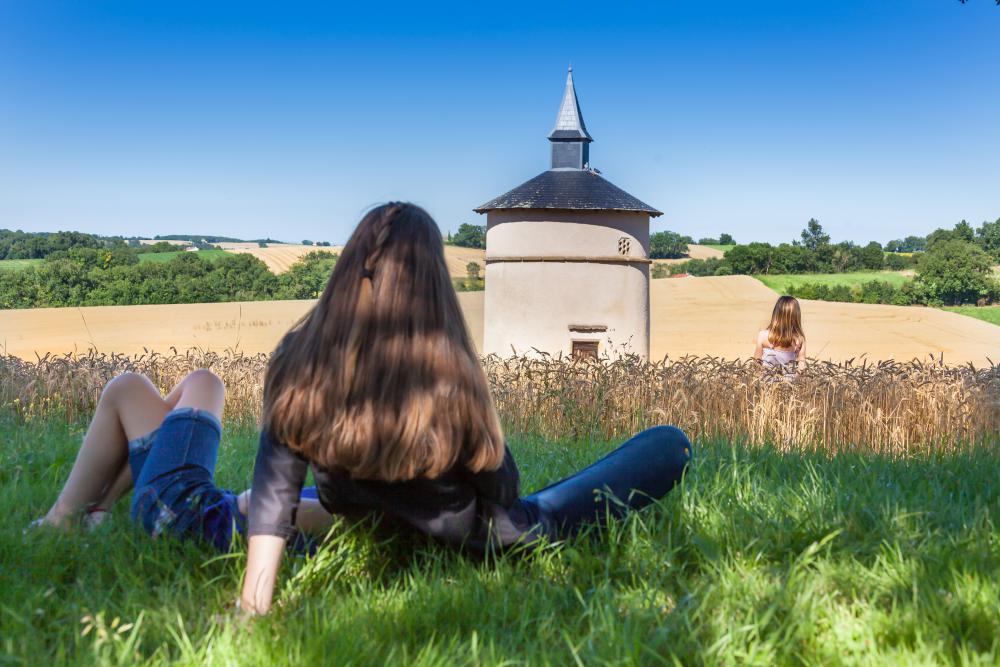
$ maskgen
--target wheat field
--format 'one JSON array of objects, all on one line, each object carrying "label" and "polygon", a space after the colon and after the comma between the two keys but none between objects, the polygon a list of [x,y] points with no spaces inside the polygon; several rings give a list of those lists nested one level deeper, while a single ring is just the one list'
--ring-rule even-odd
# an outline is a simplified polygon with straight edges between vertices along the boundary
[{"label": "wheat field", "polygon": [[[865,451],[896,456],[929,450],[951,450],[995,439],[1000,431],[1000,365],[978,370],[920,363],[844,364],[816,363],[790,380],[779,372],[764,371],[755,363],[693,357],[650,363],[631,356],[614,361],[582,362],[544,356],[507,359],[486,357],[484,366],[500,416],[509,432],[561,439],[604,441],[620,438],[656,424],[676,424],[693,437],[717,437],[798,450],[818,447],[828,451]],[[191,351],[185,354],[49,356],[32,363],[13,357],[0,357],[0,406],[11,406],[26,420],[60,411],[71,421],[90,415],[106,381],[123,372],[145,373],[164,393],[195,368],[209,368],[227,384],[227,419],[255,423],[259,415],[267,356]]]}]

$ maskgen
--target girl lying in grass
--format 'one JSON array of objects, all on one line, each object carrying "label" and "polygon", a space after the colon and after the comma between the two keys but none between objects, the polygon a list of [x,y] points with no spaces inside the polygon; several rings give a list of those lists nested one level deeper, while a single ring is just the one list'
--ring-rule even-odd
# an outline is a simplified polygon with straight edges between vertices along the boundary
[{"label": "girl lying in grass", "polygon": [[312,467],[321,504],[331,512],[351,518],[376,514],[388,527],[420,531],[444,543],[479,551],[547,538],[560,539],[593,522],[643,506],[665,495],[679,480],[690,458],[690,443],[678,428],[663,426],[644,431],[595,464],[526,498],[519,498],[519,472],[505,442],[480,361],[469,337],[445,263],[440,229],[426,212],[410,204],[387,204],[367,214],[348,241],[319,302],[283,339],[271,360],[265,381],[264,424],[255,468],[249,519],[249,552],[240,605],[251,614],[269,610],[281,555],[302,508],[300,496],[308,468]]},{"label": "girl lying in grass", "polygon": [[[104,519],[114,503],[134,485],[135,489],[131,504],[131,517],[154,537],[165,533],[207,541],[223,552],[230,548],[234,533],[245,532],[248,491],[238,496],[215,485],[213,480],[222,430],[221,419],[224,402],[224,388],[221,380],[207,369],[191,372],[164,398],[146,376],[130,373],[115,377],[105,388],[66,484],[48,513],[33,524],[66,527],[82,516],[85,526],[94,527]],[[320,534],[330,525],[331,519],[307,489],[301,502],[296,524],[301,531]]]}]

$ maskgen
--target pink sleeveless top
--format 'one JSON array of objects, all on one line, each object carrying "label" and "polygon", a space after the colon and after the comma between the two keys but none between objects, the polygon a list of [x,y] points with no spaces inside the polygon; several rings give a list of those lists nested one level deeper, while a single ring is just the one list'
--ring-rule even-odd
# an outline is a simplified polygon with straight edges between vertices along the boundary
[{"label": "pink sleeveless top", "polygon": [[798,352],[789,350],[780,350],[772,348],[764,348],[761,361],[765,366],[772,367],[786,366],[796,361]]}]

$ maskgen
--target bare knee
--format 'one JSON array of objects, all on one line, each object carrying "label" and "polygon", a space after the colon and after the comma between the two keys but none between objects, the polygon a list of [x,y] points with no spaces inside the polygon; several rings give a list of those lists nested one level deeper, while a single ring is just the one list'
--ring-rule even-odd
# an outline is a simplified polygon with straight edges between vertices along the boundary
[{"label": "bare knee", "polygon": [[199,390],[200,391],[213,391],[224,392],[224,384],[218,376],[208,369],[198,369],[188,374],[182,381],[185,387]]},{"label": "bare knee", "polygon": [[206,369],[198,369],[185,377],[180,386],[180,395],[175,407],[182,408],[189,407],[207,411],[221,417],[225,396],[224,384],[218,376]]},{"label": "bare knee", "polygon": [[159,395],[158,391],[149,379],[144,375],[132,372],[126,372],[114,378],[106,384],[102,393],[102,401],[109,401],[117,403],[125,396],[134,396],[138,393],[151,391]]}]

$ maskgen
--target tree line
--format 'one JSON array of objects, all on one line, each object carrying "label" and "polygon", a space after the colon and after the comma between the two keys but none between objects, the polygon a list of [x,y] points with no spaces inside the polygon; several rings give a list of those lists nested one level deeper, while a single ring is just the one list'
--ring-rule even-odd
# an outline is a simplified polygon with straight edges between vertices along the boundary
[{"label": "tree line", "polygon": [[662,277],[665,273],[701,276],[836,273],[914,268],[915,279],[898,288],[885,281],[871,281],[858,286],[837,285],[833,286],[806,282],[790,291],[791,295],[811,299],[904,305],[918,304],[937,305],[986,304],[1000,301],[1000,286],[993,275],[992,266],[1000,262],[1000,219],[994,222],[985,222],[976,230],[964,220],[951,229],[939,228],[924,238],[914,236],[888,243],[886,247],[920,248],[905,254],[888,252],[876,242],[861,246],[848,242],[833,244],[818,221],[810,220],[799,239],[789,244],[751,243],[737,246],[727,251],[722,259],[692,260],[667,267],[655,266],[653,277]]},{"label": "tree line", "polygon": [[47,307],[196,303],[253,300],[306,299],[319,297],[326,284],[338,256],[324,250],[308,253],[282,275],[274,275],[262,261],[248,254],[233,254],[214,259],[203,259],[196,253],[183,253],[166,262],[139,262],[137,254],[126,246],[95,248],[77,246],[59,254],[50,254],[40,265],[4,272],[0,287],[0,309]]}]

